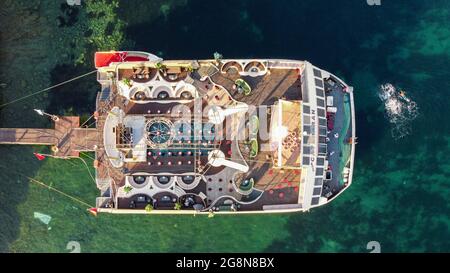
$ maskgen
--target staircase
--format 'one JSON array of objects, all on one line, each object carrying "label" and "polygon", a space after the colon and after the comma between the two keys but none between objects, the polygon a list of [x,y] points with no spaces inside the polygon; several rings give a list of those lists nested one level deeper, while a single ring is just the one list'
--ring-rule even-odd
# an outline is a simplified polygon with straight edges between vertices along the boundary
[{"label": "staircase", "polygon": [[181,187],[177,186],[175,186],[174,189],[174,193],[179,197],[185,195],[186,193]]},{"label": "staircase", "polygon": [[108,85],[104,84],[106,85],[102,85],[102,89],[100,97],[101,102],[102,101],[106,101],[110,97],[111,89],[109,83]]},{"label": "staircase", "polygon": [[202,66],[198,69],[198,73],[202,79],[213,76],[215,74],[220,70],[216,67],[217,66],[211,65],[207,66]]},{"label": "staircase", "polygon": [[101,192],[102,197],[106,191],[107,192],[111,184],[111,179],[109,178],[96,178],[96,183],[97,187]]},{"label": "staircase", "polygon": [[110,203],[111,198],[109,197],[97,197],[96,200],[96,207],[99,208],[106,207],[106,205],[109,201]]},{"label": "staircase", "polygon": [[195,80],[191,77],[189,75],[183,80],[187,83],[190,84],[194,84]]}]

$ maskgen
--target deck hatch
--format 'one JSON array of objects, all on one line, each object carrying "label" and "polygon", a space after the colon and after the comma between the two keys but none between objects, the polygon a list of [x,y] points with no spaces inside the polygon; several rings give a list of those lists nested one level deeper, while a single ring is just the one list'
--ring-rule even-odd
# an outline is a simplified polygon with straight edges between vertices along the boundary
[{"label": "deck hatch", "polygon": [[315,187],[313,190],[313,196],[320,196],[322,188],[323,187]]},{"label": "deck hatch", "polygon": [[317,166],[323,166],[324,165],[325,159],[324,157],[318,157],[316,163],[317,161]]},{"label": "deck hatch", "polygon": [[308,155],[312,153],[312,147],[310,146],[303,146],[303,154]]},{"label": "deck hatch", "polygon": [[324,90],[319,88],[316,88],[316,94],[318,97],[322,97],[322,99],[325,95],[324,94]]},{"label": "deck hatch", "polygon": [[327,145],[323,144],[319,144],[319,154],[324,155],[327,153]]},{"label": "deck hatch", "polygon": [[322,136],[326,136],[327,134],[327,128],[322,126],[319,126],[319,135]]},{"label": "deck hatch", "polygon": [[323,175],[324,169],[319,167],[317,167],[316,170],[315,174],[318,176],[321,175]]},{"label": "deck hatch", "polygon": [[320,79],[315,79],[315,82],[316,86],[323,88],[323,81]]},{"label": "deck hatch", "polygon": [[313,73],[315,77],[321,78],[322,76],[321,71],[315,68],[313,68]]},{"label": "deck hatch", "polygon": [[325,103],[324,99],[317,98],[317,105],[321,107],[325,107]]},{"label": "deck hatch", "polygon": [[322,186],[323,182],[323,178],[316,177],[315,179],[315,183],[314,183],[317,187],[318,185]]},{"label": "deck hatch", "polygon": [[310,163],[310,157],[306,156],[304,156],[302,160],[302,164],[305,165],[309,165]]},{"label": "deck hatch", "polygon": [[310,124],[311,121],[311,117],[308,115],[304,115],[303,118],[303,124]]},{"label": "deck hatch", "polygon": [[311,205],[315,205],[319,204],[319,198],[321,197],[313,197],[311,203]]},{"label": "deck hatch", "polygon": [[306,105],[303,105],[303,113],[305,114],[309,114],[310,112],[310,106]]},{"label": "deck hatch", "polygon": [[304,136],[303,139],[303,144],[313,144],[314,142],[314,140],[312,136]]},{"label": "deck hatch", "polygon": [[319,119],[319,125],[322,126],[326,126],[327,124],[326,119],[321,119],[323,118]]},{"label": "deck hatch", "polygon": [[326,142],[326,137],[324,136],[319,136],[319,143],[321,143],[325,144]]},{"label": "deck hatch", "polygon": [[305,134],[309,134],[307,135],[311,134],[311,126],[309,125],[304,125],[303,127],[303,131],[307,133]]},{"label": "deck hatch", "polygon": [[320,108],[318,108],[317,111],[319,117],[325,117],[325,110]]}]

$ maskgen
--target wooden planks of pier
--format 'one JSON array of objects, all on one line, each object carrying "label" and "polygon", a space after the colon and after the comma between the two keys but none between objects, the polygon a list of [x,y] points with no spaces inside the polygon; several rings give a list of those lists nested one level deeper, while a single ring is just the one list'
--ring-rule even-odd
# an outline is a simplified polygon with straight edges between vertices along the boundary
[{"label": "wooden planks of pier", "polygon": [[79,116],[63,116],[54,122],[54,129],[20,128],[0,128],[0,144],[25,145],[44,145],[56,147],[57,149],[53,148],[54,155],[64,157],[72,156],[79,157],[79,152],[86,151],[94,151],[100,144],[101,139],[99,135],[99,131],[95,128],[80,128]]},{"label": "wooden planks of pier", "polygon": [[0,144],[13,144],[34,145],[55,145],[56,141],[54,129],[30,129],[0,128]]}]

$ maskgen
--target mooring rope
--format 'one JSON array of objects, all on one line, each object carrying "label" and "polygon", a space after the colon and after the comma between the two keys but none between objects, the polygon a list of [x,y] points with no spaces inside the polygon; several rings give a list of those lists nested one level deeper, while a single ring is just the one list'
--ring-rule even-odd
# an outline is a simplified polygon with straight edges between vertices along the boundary
[{"label": "mooring rope", "polygon": [[23,100],[38,94],[43,93],[52,89],[60,86],[65,84],[79,79],[94,73],[98,71],[96,70],[94,70],[84,74],[65,81],[52,86],[46,88],[35,92],[24,96],[13,100],[11,101],[0,105],[0,108],[4,108],[3,107]]},{"label": "mooring rope", "polygon": [[[25,175],[18,172],[12,171],[18,175],[28,179],[29,181],[55,192],[68,198],[80,204],[89,208],[95,207],[80,199],[72,195],[66,193],[47,184],[38,180]],[[7,166],[0,165],[1,168],[8,169],[10,172],[11,170],[12,169],[5,167]]]}]

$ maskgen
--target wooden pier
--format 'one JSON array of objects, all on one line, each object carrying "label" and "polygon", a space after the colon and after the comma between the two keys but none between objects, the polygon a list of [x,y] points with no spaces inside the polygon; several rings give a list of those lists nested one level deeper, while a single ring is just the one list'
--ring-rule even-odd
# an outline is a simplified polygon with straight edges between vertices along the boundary
[{"label": "wooden pier", "polygon": [[0,128],[0,144],[25,145],[43,145],[52,146],[52,150],[55,156],[66,157],[79,157],[79,152],[86,151],[94,151],[101,143],[101,137],[99,131],[95,128],[80,128],[79,116],[63,116],[54,122],[54,129],[22,128]]}]

